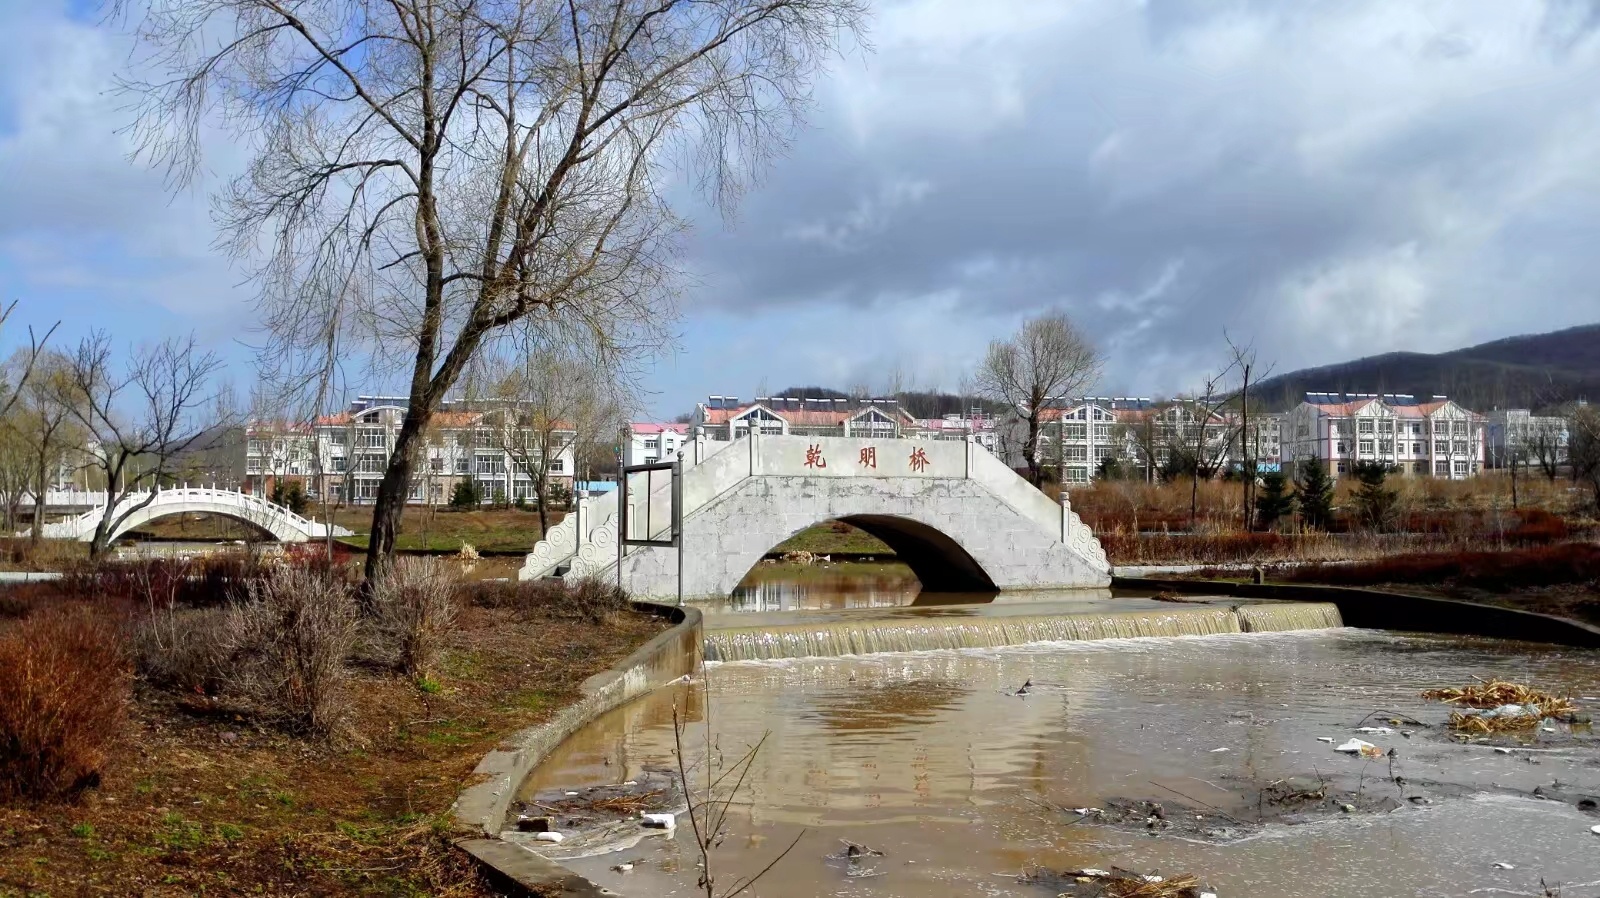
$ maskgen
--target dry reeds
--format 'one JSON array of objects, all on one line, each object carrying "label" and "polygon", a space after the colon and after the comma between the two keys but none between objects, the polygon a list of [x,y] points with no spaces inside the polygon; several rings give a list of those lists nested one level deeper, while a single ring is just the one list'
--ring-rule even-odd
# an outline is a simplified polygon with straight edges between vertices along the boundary
[{"label": "dry reeds", "polygon": [[1039,870],[1024,873],[1023,877],[1025,881],[1044,883],[1056,888],[1063,888],[1062,898],[1198,898],[1202,894],[1198,879],[1191,875],[1168,877],[1148,876],[1114,868],[1110,871],[1094,869],[1071,870],[1058,873]]},{"label": "dry reeds", "polygon": [[391,654],[397,667],[411,678],[422,678],[431,674],[456,619],[458,608],[456,594],[460,577],[460,566],[440,559],[403,557],[394,560],[371,587],[371,597],[376,627],[385,647]]},{"label": "dry reeds", "polygon": [[1512,705],[1525,709],[1527,713],[1490,716],[1459,711],[1451,713],[1450,726],[1457,731],[1487,735],[1502,732],[1531,729],[1547,718],[1570,718],[1578,708],[1568,697],[1550,694],[1526,685],[1497,680],[1489,680],[1459,688],[1438,688],[1424,691],[1421,697],[1471,709],[1486,710]]}]

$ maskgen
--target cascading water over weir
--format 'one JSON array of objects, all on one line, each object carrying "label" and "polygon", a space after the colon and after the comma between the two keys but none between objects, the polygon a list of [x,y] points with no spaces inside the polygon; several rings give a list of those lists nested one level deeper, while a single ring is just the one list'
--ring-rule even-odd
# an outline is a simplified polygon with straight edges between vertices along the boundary
[{"label": "cascading water over weir", "polygon": [[837,621],[769,626],[735,626],[706,629],[705,658],[716,661],[738,661],[998,647],[1031,643],[1147,637],[1197,636],[1333,628],[1343,626],[1337,607],[1330,603],[1286,603],[1233,606],[1212,606],[1132,611],[996,616],[973,616]]}]

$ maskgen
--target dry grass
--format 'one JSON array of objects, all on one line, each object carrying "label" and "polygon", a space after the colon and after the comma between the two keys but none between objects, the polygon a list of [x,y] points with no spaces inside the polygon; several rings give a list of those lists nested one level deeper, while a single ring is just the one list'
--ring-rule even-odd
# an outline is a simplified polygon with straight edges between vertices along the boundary
[{"label": "dry grass", "polygon": [[1483,710],[1512,704],[1535,710],[1532,714],[1490,717],[1458,711],[1451,714],[1450,726],[1457,731],[1487,735],[1495,733],[1531,729],[1547,718],[1570,718],[1578,709],[1568,697],[1550,694],[1526,685],[1491,679],[1463,687],[1442,688],[1423,691],[1422,697],[1461,707]]}]

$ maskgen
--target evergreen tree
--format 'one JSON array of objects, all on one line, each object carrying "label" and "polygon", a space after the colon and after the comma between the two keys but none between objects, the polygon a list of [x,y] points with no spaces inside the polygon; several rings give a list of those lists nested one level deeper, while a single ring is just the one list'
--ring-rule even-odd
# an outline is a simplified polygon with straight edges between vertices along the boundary
[{"label": "evergreen tree", "polygon": [[1280,471],[1266,471],[1261,476],[1261,491],[1254,499],[1257,526],[1263,530],[1272,530],[1279,520],[1292,514],[1296,503],[1294,495],[1289,492],[1289,479]]},{"label": "evergreen tree", "polygon": [[1332,521],[1333,483],[1323,462],[1313,458],[1304,460],[1300,465],[1297,473],[1295,499],[1298,503],[1303,520],[1310,526],[1326,530]]},{"label": "evergreen tree", "polygon": [[1113,456],[1106,456],[1099,461],[1097,468],[1096,477],[1101,480],[1124,480],[1129,478],[1131,473],[1121,460]]},{"label": "evergreen tree", "polygon": [[1358,523],[1362,526],[1374,530],[1384,530],[1392,523],[1398,499],[1398,492],[1385,488],[1386,480],[1392,469],[1387,463],[1363,460],[1356,463],[1352,471],[1360,484],[1353,498]]},{"label": "evergreen tree", "polygon": [[271,502],[284,508],[297,515],[303,515],[307,509],[309,502],[300,481],[288,481],[280,479],[274,482],[270,497]]},{"label": "evergreen tree", "polygon": [[454,489],[450,503],[452,508],[461,509],[472,509],[481,505],[482,497],[481,489],[473,478],[467,477],[458,480]]}]

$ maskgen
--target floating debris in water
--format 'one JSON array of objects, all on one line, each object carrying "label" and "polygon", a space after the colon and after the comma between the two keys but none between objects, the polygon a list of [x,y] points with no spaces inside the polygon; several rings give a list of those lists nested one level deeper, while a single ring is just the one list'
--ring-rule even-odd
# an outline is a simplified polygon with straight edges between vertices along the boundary
[{"label": "floating debris in water", "polygon": [[1077,870],[1053,871],[1039,869],[1025,870],[1020,881],[1036,884],[1041,884],[1060,890],[1058,898],[1217,898],[1216,893],[1201,888],[1196,877],[1189,875],[1166,877],[1150,874],[1140,874],[1116,868],[1108,871],[1095,868],[1086,868]]},{"label": "floating debris in water", "polygon": [[1460,732],[1485,734],[1532,729],[1551,719],[1571,719],[1578,709],[1569,697],[1553,695],[1526,685],[1497,680],[1492,680],[1461,688],[1443,688],[1424,691],[1422,697],[1473,710],[1452,712],[1449,726]]}]

